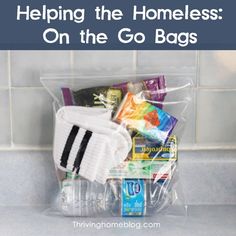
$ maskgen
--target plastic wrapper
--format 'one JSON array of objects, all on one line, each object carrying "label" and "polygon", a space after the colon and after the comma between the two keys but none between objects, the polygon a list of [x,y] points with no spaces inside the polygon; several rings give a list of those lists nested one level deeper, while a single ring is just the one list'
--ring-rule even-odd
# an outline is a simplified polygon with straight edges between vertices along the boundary
[{"label": "plastic wrapper", "polygon": [[176,118],[167,113],[163,110],[145,101],[145,99],[139,98],[138,95],[135,95],[129,92],[128,92],[124,98],[121,104],[114,117],[114,121],[124,125],[128,128],[130,128],[134,130],[147,139],[152,140],[161,145],[164,145],[175,126],[177,122]]},{"label": "plastic wrapper", "polygon": [[145,97],[151,101],[161,102],[156,105],[162,108],[162,100],[163,102],[166,95],[164,91],[165,87],[165,81],[164,76],[157,76],[159,77],[144,80],[136,82],[126,82],[115,84],[111,86],[99,86],[76,90],[71,89],[67,87],[61,89],[62,91],[64,106],[75,105],[93,107],[105,107],[111,109],[115,111],[121,102],[124,96],[129,92],[135,94],[142,93],[140,92],[145,91]]},{"label": "plastic wrapper", "polygon": [[185,204],[178,172],[178,146],[191,109],[192,89],[191,77],[183,75],[136,75],[112,76],[48,76],[43,76],[41,80],[44,86],[52,96],[55,116],[55,126],[53,152],[53,156],[60,189],[59,195],[55,197],[55,207],[57,211],[66,216],[129,216],[151,216],[157,214],[185,215],[187,209]]}]

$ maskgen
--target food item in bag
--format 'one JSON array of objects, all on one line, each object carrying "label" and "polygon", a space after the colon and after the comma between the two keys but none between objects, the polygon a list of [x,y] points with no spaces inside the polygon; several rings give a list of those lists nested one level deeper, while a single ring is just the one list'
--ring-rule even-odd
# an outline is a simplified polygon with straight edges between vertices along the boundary
[{"label": "food item in bag", "polygon": [[157,76],[159,77],[144,80],[136,82],[125,82],[117,84],[110,86],[103,86],[87,88],[74,91],[68,88],[62,88],[63,101],[65,106],[75,105],[91,107],[104,107],[112,109],[115,111],[119,105],[123,97],[128,92],[135,94],[139,93],[143,91],[143,94],[145,98],[153,102],[154,105],[162,109],[162,103],[166,95],[165,87],[166,88],[164,76]]},{"label": "food item in bag", "polygon": [[112,110],[116,110],[116,109],[120,103],[123,97],[123,94],[121,89],[117,88],[112,88],[107,86],[103,86],[101,87],[97,87],[87,88],[75,91],[72,91],[68,88],[62,88],[62,91],[64,103],[65,106],[72,105],[84,106],[89,107],[103,107],[108,108]]},{"label": "food item in bag", "polygon": [[135,161],[131,160],[133,161],[125,161],[122,163],[111,169],[109,175],[108,179],[114,179],[118,178],[127,179],[131,178],[142,179],[157,179],[155,178],[163,179],[167,179],[165,178],[171,179],[172,175],[172,165],[175,163],[171,161],[151,161],[147,160],[143,161]]},{"label": "food item in bag", "polygon": [[148,140],[143,137],[139,135],[135,136],[132,140],[133,141],[132,156],[132,160],[152,160],[156,161],[169,160],[177,160],[177,138],[175,135],[171,135],[164,146],[160,146],[158,142]]},{"label": "food item in bag", "polygon": [[166,112],[151,104],[139,98],[132,93],[128,92],[124,98],[119,108],[113,118],[117,123],[126,125],[127,128],[134,129],[140,133],[140,134],[148,139],[158,142],[160,145],[164,145],[172,132],[177,122],[177,119]]},{"label": "food item in bag", "polygon": [[74,103],[72,93],[70,89],[68,88],[62,88],[61,90],[63,98],[64,105],[66,106],[70,106],[74,105]]},{"label": "food item in bag", "polygon": [[136,82],[126,82],[118,84],[113,85],[113,87],[122,89],[124,95],[128,92],[130,92],[134,94],[137,94],[143,91],[146,99],[157,102],[154,105],[160,108],[162,108],[162,102],[164,101],[166,94],[165,88],[166,88],[165,80],[164,76],[159,76],[157,77]]}]

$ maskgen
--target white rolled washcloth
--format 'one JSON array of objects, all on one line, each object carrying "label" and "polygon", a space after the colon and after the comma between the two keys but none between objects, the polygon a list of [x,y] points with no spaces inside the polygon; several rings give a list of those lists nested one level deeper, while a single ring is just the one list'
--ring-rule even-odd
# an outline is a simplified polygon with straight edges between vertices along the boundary
[{"label": "white rolled washcloth", "polygon": [[113,167],[124,161],[128,154],[132,146],[132,141],[129,133],[125,128],[111,121],[111,111],[104,108],[95,108],[75,106],[65,106],[58,110],[56,117],[53,152],[54,160],[58,168],[59,168],[65,171],[71,171],[91,181],[96,181],[103,184],[105,183],[109,173],[109,170]]}]

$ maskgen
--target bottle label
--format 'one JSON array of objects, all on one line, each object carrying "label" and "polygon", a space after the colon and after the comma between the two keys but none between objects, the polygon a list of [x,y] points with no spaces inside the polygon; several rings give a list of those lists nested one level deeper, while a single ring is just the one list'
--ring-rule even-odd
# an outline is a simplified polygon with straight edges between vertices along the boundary
[{"label": "bottle label", "polygon": [[124,216],[143,216],[145,213],[145,185],[144,180],[140,179],[124,179],[122,182],[121,206],[121,215]]}]

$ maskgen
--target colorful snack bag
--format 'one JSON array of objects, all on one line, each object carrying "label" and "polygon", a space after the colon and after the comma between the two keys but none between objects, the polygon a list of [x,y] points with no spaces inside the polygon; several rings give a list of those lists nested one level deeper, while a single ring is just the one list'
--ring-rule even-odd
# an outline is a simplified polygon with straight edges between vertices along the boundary
[{"label": "colorful snack bag", "polygon": [[155,141],[161,145],[165,144],[177,122],[177,119],[164,111],[155,106],[154,106],[147,102],[143,100],[138,98],[132,93],[128,92],[124,98],[119,108],[113,118],[115,122],[125,124],[128,128],[132,129],[137,130],[140,134],[148,139]]},{"label": "colorful snack bag", "polygon": [[[166,86],[165,84],[165,80],[164,76],[158,76],[158,77],[150,79],[148,79],[136,82],[126,82],[119,84],[113,85],[113,87],[122,89],[124,95],[128,92],[130,92],[134,94],[141,93],[139,92],[144,91],[145,95],[145,98],[154,101],[159,102],[163,102],[165,98],[166,94],[165,90]],[[155,106],[162,108],[162,104],[160,103],[156,103]]]}]

